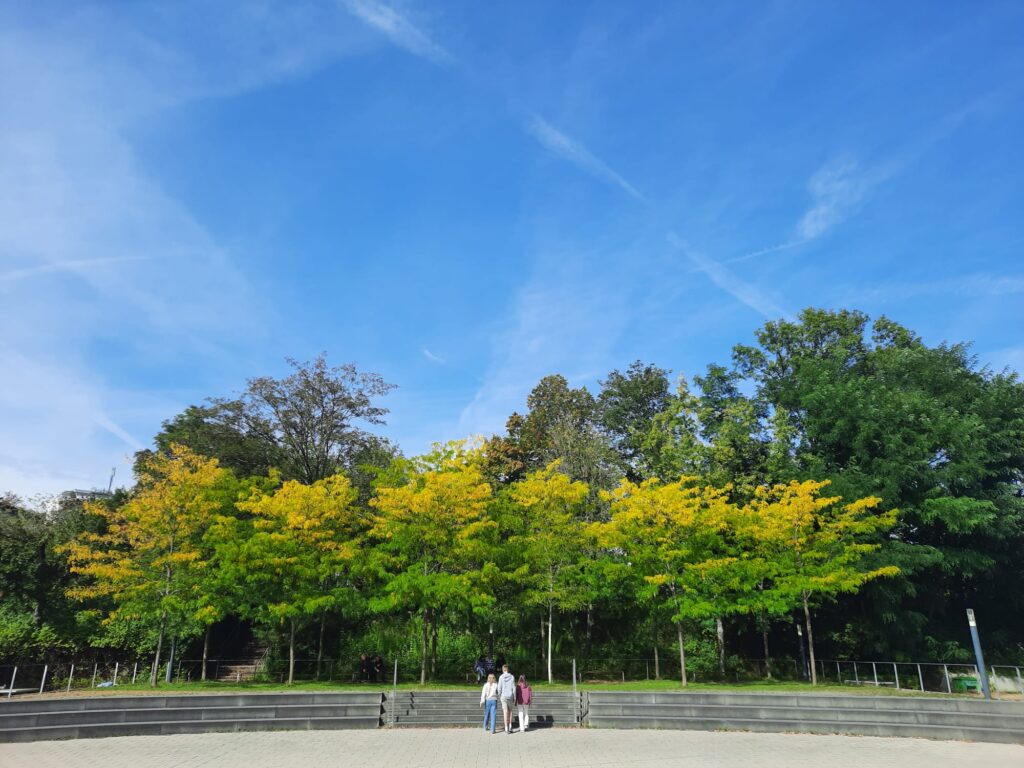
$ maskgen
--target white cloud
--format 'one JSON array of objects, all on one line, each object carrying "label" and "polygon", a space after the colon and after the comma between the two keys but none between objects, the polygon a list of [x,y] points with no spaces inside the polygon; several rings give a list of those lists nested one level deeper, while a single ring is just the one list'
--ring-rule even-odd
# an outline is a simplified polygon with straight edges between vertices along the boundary
[{"label": "white cloud", "polygon": [[427,348],[423,348],[422,351],[423,356],[428,360],[433,363],[441,365],[445,364],[445,360],[439,356],[433,353]]},{"label": "white cloud", "polygon": [[548,150],[580,168],[589,174],[618,188],[640,202],[648,202],[644,195],[637,190],[634,186],[599,158],[595,156],[579,143],[570,138],[539,116],[533,116],[525,125],[527,131]]},{"label": "white cloud", "polygon": [[462,411],[455,434],[490,434],[502,431],[508,416],[514,411],[523,411],[528,393],[544,375],[562,373],[576,386],[610,369],[613,359],[613,350],[629,320],[631,299],[629,287],[615,268],[593,269],[596,256],[549,253],[539,259],[532,278],[519,290],[511,314],[491,338],[492,362],[482,385]]},{"label": "white cloud", "polygon": [[759,313],[767,319],[773,320],[790,316],[789,312],[784,309],[760,289],[742,280],[720,263],[711,258],[692,249],[675,233],[670,233],[667,238],[672,246],[685,254],[694,266],[703,273],[719,288],[741,303]]},{"label": "white cloud", "polygon": [[834,160],[821,167],[809,180],[808,187],[812,199],[810,206],[801,218],[797,226],[797,235],[803,240],[811,240],[821,236],[847,216],[863,199],[869,190],[879,180],[876,172],[866,172],[849,160]]},{"label": "white cloud", "polygon": [[[111,466],[117,466],[120,481],[130,481],[130,456],[184,403],[161,391],[159,372],[231,370],[266,331],[274,311],[272,303],[256,296],[235,259],[182,203],[171,196],[142,168],[131,141],[138,123],[194,99],[235,93],[304,72],[347,50],[346,28],[356,27],[338,8],[329,16],[313,4],[298,2],[284,6],[248,6],[227,12],[201,3],[190,7],[93,8],[29,23],[6,11],[0,29],[0,104],[0,192],[0,358],[4,374],[0,394],[0,488],[24,495],[106,484]],[[129,380],[136,376],[145,383],[135,392]]]},{"label": "white cloud", "polygon": [[385,4],[371,0],[341,0],[342,4],[355,16],[385,36],[396,46],[408,52],[438,64],[447,64],[454,60],[450,53],[417,27],[407,18]]}]

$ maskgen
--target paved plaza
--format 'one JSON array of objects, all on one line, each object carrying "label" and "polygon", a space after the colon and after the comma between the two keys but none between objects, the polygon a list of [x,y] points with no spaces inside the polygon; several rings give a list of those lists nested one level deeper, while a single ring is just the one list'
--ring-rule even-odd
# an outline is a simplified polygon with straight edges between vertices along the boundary
[{"label": "paved plaza", "polygon": [[475,729],[394,730],[390,731],[307,731],[145,736],[0,745],[0,765],[4,768],[257,768],[347,768],[571,768],[631,766],[638,768],[749,766],[759,768],[940,768],[949,767],[1024,768],[1024,746],[908,739],[721,732],[558,729],[492,736]]}]

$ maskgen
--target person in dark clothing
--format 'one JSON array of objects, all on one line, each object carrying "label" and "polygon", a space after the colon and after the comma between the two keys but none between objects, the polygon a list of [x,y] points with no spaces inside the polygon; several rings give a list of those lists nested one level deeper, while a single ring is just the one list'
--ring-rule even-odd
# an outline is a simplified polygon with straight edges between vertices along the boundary
[{"label": "person in dark clothing", "polygon": [[384,682],[384,661],[381,655],[377,655],[373,661],[374,681],[377,682]]},{"label": "person in dark clothing", "polygon": [[501,674],[503,668],[506,664],[506,661],[503,655],[499,653],[497,657],[494,662],[494,666],[496,674]]},{"label": "person in dark clothing", "polygon": [[484,680],[488,672],[487,665],[487,660],[483,653],[481,654],[474,663],[474,667],[473,668],[476,675],[476,680],[478,684]]},{"label": "person in dark clothing", "polygon": [[371,663],[366,653],[360,655],[360,682],[369,682],[371,669]]}]

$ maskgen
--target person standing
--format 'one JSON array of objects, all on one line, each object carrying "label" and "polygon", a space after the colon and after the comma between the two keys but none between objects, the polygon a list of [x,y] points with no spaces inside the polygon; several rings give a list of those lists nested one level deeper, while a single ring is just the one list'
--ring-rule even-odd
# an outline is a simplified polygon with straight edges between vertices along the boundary
[{"label": "person standing", "polygon": [[483,686],[481,696],[481,707],[485,707],[484,726],[485,733],[488,727],[488,721],[490,724],[491,735],[495,734],[496,722],[496,714],[498,695],[498,686],[494,674],[489,674],[486,681]]},{"label": "person standing", "polygon": [[516,703],[518,712],[519,728],[520,733],[524,732],[528,729],[529,721],[529,709],[532,699],[532,690],[524,675],[520,675],[516,688]]},{"label": "person standing", "polygon": [[515,678],[509,671],[508,664],[502,666],[502,673],[497,682],[498,690],[498,697],[501,703],[506,734],[511,734],[512,730],[511,726],[513,713],[515,708],[516,694]]},{"label": "person standing", "polygon": [[373,661],[374,682],[384,682],[384,661],[382,655],[377,655]]}]

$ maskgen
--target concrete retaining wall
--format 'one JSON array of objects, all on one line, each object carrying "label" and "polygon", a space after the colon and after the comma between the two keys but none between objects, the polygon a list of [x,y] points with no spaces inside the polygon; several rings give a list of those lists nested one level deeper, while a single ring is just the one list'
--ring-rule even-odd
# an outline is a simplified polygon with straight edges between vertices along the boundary
[{"label": "concrete retaining wall", "polygon": [[737,694],[715,693],[590,691],[585,698],[586,723],[595,728],[646,728],[852,734],[874,736],[902,736],[1011,743],[1024,743],[1024,703],[994,702],[946,698],[834,696],[806,694]]},{"label": "concrete retaining wall", "polygon": [[237,694],[162,696],[109,696],[90,698],[61,698],[0,702],[0,742],[18,742],[112,736],[220,731],[376,728],[381,725],[382,697],[379,692],[304,693]]},{"label": "concrete retaining wall", "polygon": [[[408,726],[421,727],[482,726],[483,712],[480,706],[480,690],[464,691],[399,691],[394,701],[390,692],[385,695],[384,723],[399,727]],[[530,709],[530,727],[576,726],[580,699],[574,701],[572,692],[535,692]],[[501,726],[501,709],[499,704],[498,710],[499,730]],[[518,727],[515,717],[513,725]]]}]

